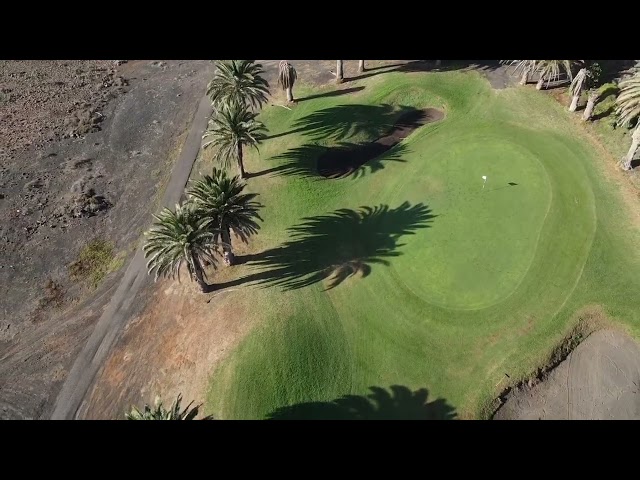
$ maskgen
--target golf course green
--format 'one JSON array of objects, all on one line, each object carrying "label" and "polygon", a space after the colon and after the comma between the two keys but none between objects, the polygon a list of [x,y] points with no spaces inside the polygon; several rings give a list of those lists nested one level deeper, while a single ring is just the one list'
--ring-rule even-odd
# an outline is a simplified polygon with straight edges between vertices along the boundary
[{"label": "golf course green", "polygon": [[[218,418],[240,419],[293,417],[326,418],[328,403],[344,397],[355,404],[374,387],[387,390],[386,402],[411,404],[411,393],[425,389],[434,406],[433,418],[487,418],[498,394],[545,363],[552,351],[582,316],[596,311],[638,337],[640,331],[640,294],[634,291],[640,280],[639,233],[615,184],[605,173],[604,161],[569,112],[549,96],[528,87],[494,90],[478,71],[443,72],[387,72],[350,82],[349,87],[365,87],[340,95],[332,85],[320,89],[296,85],[297,104],[290,109],[270,104],[260,115],[270,134],[258,151],[247,152],[248,190],[259,193],[264,221],[234,279],[219,288],[241,288],[251,303],[255,326],[212,372],[205,410]],[[441,110],[445,117],[419,127],[400,143],[342,178],[328,179],[317,174],[317,159],[337,149],[363,152],[367,144],[387,134],[404,114],[428,108]]]}]

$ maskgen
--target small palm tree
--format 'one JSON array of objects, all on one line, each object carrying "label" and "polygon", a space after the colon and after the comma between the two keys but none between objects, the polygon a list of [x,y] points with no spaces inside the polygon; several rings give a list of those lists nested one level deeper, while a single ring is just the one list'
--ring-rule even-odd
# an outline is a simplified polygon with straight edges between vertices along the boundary
[{"label": "small palm tree", "polygon": [[246,174],[243,163],[243,147],[247,146],[258,149],[258,145],[265,137],[266,127],[256,119],[257,113],[250,112],[245,105],[240,103],[232,103],[226,108],[221,109],[210,121],[203,137],[205,141],[203,148],[213,146],[217,147],[215,158],[222,161],[226,168],[234,158],[237,162],[240,174],[240,178],[244,179]]},{"label": "small palm tree", "polygon": [[337,60],[336,75],[336,83],[341,83],[344,81],[343,72],[343,60]]},{"label": "small palm tree", "polygon": [[219,60],[215,61],[217,68],[214,77],[208,85],[206,93],[210,98],[213,106],[217,109],[233,103],[238,103],[256,108],[260,108],[266,102],[269,91],[268,82],[261,76],[265,73],[261,64],[256,64],[254,60]]},{"label": "small palm tree", "polygon": [[623,170],[630,170],[632,161],[640,146],[640,72],[636,72],[634,76],[619,82],[620,92],[616,100],[616,113],[618,116],[617,124],[621,125],[630,126],[635,119],[636,124],[632,136],[632,143],[627,154],[621,161]]},{"label": "small palm tree", "polygon": [[297,73],[294,67],[284,59],[279,63],[278,84],[283,90],[286,90],[287,100],[289,103],[294,101],[292,90],[294,85],[297,78]]},{"label": "small palm tree", "polygon": [[[182,398],[180,393],[176,400],[167,411],[163,406],[160,397],[156,397],[154,407],[145,404],[144,408],[141,412],[136,406],[132,407],[131,411],[125,414],[126,420],[194,420],[199,412],[200,405],[192,407],[193,401],[183,410],[180,409]],[[206,416],[201,420],[213,420],[213,416]]]},{"label": "small palm tree", "polygon": [[570,88],[572,99],[568,110],[572,112],[576,111],[581,93],[585,90],[589,92],[588,95],[589,100],[587,106],[591,108],[588,114],[585,111],[585,116],[590,117],[598,97],[598,92],[596,88],[600,77],[601,69],[598,63],[594,62],[582,68],[581,68],[573,79]]},{"label": "small palm tree", "polygon": [[204,216],[215,219],[212,224],[220,234],[222,240],[221,245],[224,252],[224,260],[227,265],[233,265],[235,261],[231,241],[231,229],[245,244],[250,235],[257,233],[259,226],[255,219],[262,220],[257,212],[261,205],[253,200],[258,196],[253,193],[242,193],[245,184],[241,183],[238,176],[229,177],[225,171],[214,168],[211,176],[207,175],[193,185],[187,192],[190,198]]},{"label": "small palm tree", "polygon": [[536,86],[536,90],[541,90],[546,79],[547,86],[553,81],[559,78],[563,70],[567,73],[569,80],[572,80],[572,75],[571,66],[574,61],[570,60],[538,60],[536,66],[536,71],[540,76]]},{"label": "small palm tree", "polygon": [[181,266],[186,263],[190,278],[196,280],[203,292],[208,292],[212,287],[206,283],[203,263],[207,261],[214,266],[216,260],[214,255],[217,251],[216,234],[211,228],[212,219],[202,217],[190,203],[175,206],[175,212],[167,208],[163,209],[158,215],[154,215],[155,221],[153,226],[144,235],[148,238],[143,248],[145,257],[149,259],[147,265],[149,275],[155,270],[155,281],[160,276],[178,278]]},{"label": "small palm tree", "polygon": [[530,75],[536,71],[538,63],[538,60],[501,60],[501,63],[515,67],[514,68],[513,73],[516,74],[521,73],[520,85],[526,85],[529,79]]}]

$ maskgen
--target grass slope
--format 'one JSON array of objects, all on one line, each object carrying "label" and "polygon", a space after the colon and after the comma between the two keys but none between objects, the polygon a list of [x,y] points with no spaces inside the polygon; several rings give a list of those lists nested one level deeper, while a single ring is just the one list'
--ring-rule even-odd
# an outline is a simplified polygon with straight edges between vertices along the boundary
[{"label": "grass slope", "polygon": [[[505,372],[513,383],[539,366],[574,323],[579,310],[596,304],[639,335],[640,296],[632,292],[640,280],[640,260],[631,247],[638,244],[638,232],[629,222],[614,186],[602,178],[600,161],[571,117],[550,98],[526,87],[494,92],[477,72],[395,73],[374,76],[358,83],[366,88],[356,93],[303,100],[291,111],[271,105],[260,115],[273,136],[247,162],[250,189],[260,193],[265,226],[253,244],[254,257],[239,269],[234,285],[243,285],[246,295],[254,295],[261,321],[212,374],[206,408],[218,418],[265,418],[277,409],[306,402],[329,402],[345,395],[367,396],[370,386],[386,388],[397,384],[410,390],[427,389],[430,399],[441,399],[461,417],[488,416],[493,398],[506,386]],[[409,108],[441,107],[447,115],[443,121],[421,127],[396,147],[340,181],[316,178],[313,160],[330,145],[355,145],[378,138]],[[317,91],[300,89],[299,98]],[[483,191],[481,175],[489,176]]]}]

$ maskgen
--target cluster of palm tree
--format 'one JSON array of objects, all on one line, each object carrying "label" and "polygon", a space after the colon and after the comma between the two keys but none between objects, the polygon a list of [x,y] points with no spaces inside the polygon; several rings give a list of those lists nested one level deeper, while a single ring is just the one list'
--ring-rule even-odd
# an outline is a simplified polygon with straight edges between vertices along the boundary
[{"label": "cluster of palm tree", "polygon": [[[266,127],[256,119],[260,110],[267,101],[269,93],[269,84],[263,77],[264,71],[262,65],[252,60],[216,60],[216,73],[207,88],[207,94],[211,100],[214,111],[203,137],[205,141],[202,148],[215,147],[214,158],[222,162],[226,168],[234,159],[238,166],[240,178],[246,178],[244,166],[244,147],[256,148],[266,137]],[[288,102],[294,102],[293,89],[297,76],[295,68],[288,61],[284,60],[279,63],[278,84],[286,93]]]},{"label": "cluster of palm tree", "polygon": [[[601,67],[597,62],[589,60],[503,60],[502,63],[513,66],[513,73],[521,75],[520,84],[525,85],[533,75],[537,73],[539,78],[536,88],[540,90],[546,81],[547,86],[553,81],[558,80],[564,71],[571,82],[569,89],[571,96],[571,100],[568,108],[572,113],[577,110],[579,100],[583,93],[587,93],[587,103],[582,118],[585,122],[591,120],[595,106],[602,99],[613,93],[617,93],[615,113],[617,117],[616,124],[620,126],[633,127],[632,143],[628,152],[621,160],[621,167],[625,170],[630,170],[632,161],[640,148],[640,72],[636,72],[632,77],[621,81],[618,85],[601,83]],[[573,72],[575,68],[579,69],[574,76]]]},{"label": "cluster of palm tree", "polygon": [[[167,410],[163,405],[160,397],[156,397],[155,402],[153,407],[146,404],[142,410],[139,409],[134,405],[129,412],[125,413],[126,420],[194,420],[199,412],[200,405],[192,407],[193,401],[182,410],[181,405],[182,397],[180,393],[177,398]],[[206,416],[200,420],[213,420],[213,416]]]},{"label": "cluster of palm tree", "polygon": [[233,160],[237,162],[240,178],[245,178],[246,174],[244,169],[243,156],[245,147],[258,148],[259,143],[265,138],[266,130],[265,126],[256,119],[259,109],[266,103],[269,92],[268,82],[263,78],[264,71],[262,65],[252,60],[217,60],[215,76],[207,86],[207,94],[211,100],[213,108],[213,113],[203,137],[205,141],[202,148],[215,147],[214,159],[222,162],[226,169]]},{"label": "cluster of palm tree", "polygon": [[155,221],[151,228],[145,233],[146,242],[143,248],[149,274],[155,273],[155,279],[162,277],[180,278],[180,270],[185,263],[190,279],[196,281],[204,293],[210,291],[213,286],[207,283],[206,265],[216,266],[217,258],[221,255],[226,265],[233,265],[235,261],[232,245],[232,231],[241,241],[246,242],[251,235],[257,233],[259,226],[256,220],[261,220],[258,211],[260,206],[255,200],[257,194],[243,192],[245,185],[237,176],[229,177],[226,171],[214,168],[212,175],[206,175],[188,188],[186,202],[176,205],[175,210],[164,208],[158,215],[154,215]]}]

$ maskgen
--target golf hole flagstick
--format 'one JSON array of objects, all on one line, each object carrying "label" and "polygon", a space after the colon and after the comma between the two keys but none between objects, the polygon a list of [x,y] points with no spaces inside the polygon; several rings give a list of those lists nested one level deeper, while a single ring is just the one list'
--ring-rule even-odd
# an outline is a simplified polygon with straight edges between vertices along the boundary
[{"label": "golf hole flagstick", "polygon": [[482,189],[484,189],[487,179],[487,176],[483,175],[482,177],[483,181],[483,185]]}]

